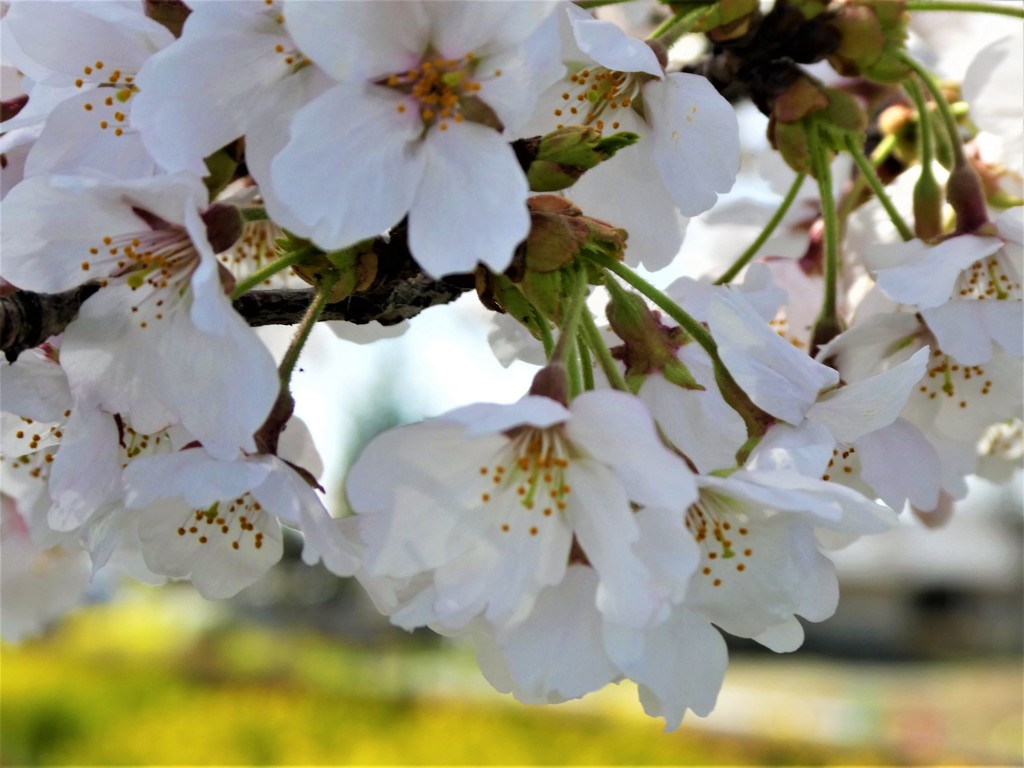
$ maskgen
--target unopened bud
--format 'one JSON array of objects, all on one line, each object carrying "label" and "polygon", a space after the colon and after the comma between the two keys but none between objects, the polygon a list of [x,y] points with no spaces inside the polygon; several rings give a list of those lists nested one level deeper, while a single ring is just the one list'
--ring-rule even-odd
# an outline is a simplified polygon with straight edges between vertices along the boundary
[{"label": "unopened bud", "polygon": [[560,363],[550,363],[539,371],[534,378],[529,391],[530,395],[547,397],[556,401],[563,405],[568,405],[568,377],[564,366]]},{"label": "unopened bud", "polygon": [[201,218],[206,226],[206,234],[214,253],[221,253],[228,250],[241,238],[244,224],[241,215],[234,206],[216,203],[208,208],[201,214]]},{"label": "unopened bud", "polygon": [[922,168],[921,174],[914,188],[913,193],[914,234],[923,241],[930,241],[942,234],[942,222],[943,194],[942,189],[929,168]]},{"label": "unopened bud", "polygon": [[531,162],[527,171],[527,177],[532,191],[545,192],[561,190],[571,186],[588,170],[613,156],[618,151],[639,141],[639,135],[622,132],[604,138],[596,128],[585,126],[567,126],[548,134],[540,139],[535,159]]},{"label": "unopened bud", "polygon": [[668,381],[686,389],[703,390],[703,386],[698,383],[683,363],[678,360],[677,352],[687,339],[685,332],[680,328],[666,326],[639,295],[625,291],[617,283],[609,282],[608,287],[611,297],[606,310],[611,328],[624,343],[623,347],[617,351],[618,357],[625,362],[627,379],[632,384],[639,385],[645,376],[660,371]]}]

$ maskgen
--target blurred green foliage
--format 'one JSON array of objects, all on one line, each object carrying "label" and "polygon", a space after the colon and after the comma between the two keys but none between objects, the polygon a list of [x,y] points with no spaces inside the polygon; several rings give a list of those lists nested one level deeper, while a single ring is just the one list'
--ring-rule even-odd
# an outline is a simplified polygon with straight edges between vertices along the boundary
[{"label": "blurred green foliage", "polygon": [[138,597],[86,610],[46,637],[21,646],[0,648],[0,765],[453,764],[666,764],[683,765],[892,764],[899,757],[876,748],[860,750],[748,738],[688,729],[666,735],[661,722],[643,718],[630,690],[609,699],[615,706],[523,707],[489,690],[466,649],[403,642],[360,647],[308,631],[243,625],[181,591],[181,604]]}]

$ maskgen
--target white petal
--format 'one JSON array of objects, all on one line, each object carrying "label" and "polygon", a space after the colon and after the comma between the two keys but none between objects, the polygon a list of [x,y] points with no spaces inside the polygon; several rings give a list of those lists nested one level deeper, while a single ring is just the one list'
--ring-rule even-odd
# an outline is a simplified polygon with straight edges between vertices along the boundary
[{"label": "white petal", "polygon": [[121,469],[118,453],[118,429],[112,416],[85,404],[79,404],[73,410],[64,428],[64,436],[51,469],[49,491],[54,504],[48,515],[48,524],[56,530],[66,531],[78,528],[104,504],[120,500],[121,482]]},{"label": "white petal", "polygon": [[573,699],[600,688],[617,677],[618,672],[608,659],[601,644],[601,616],[593,606],[597,577],[592,568],[575,564],[567,570],[564,580],[557,586],[548,588],[541,593],[530,615],[525,621],[487,642],[477,642],[478,659],[486,676],[500,690],[511,690],[518,699],[531,703]]},{"label": "white petal", "polygon": [[[154,572],[177,578],[189,577],[197,591],[206,599],[221,599],[233,596],[256,581],[280,559],[283,549],[280,525],[275,518],[264,513],[257,513],[250,519],[253,529],[237,549],[231,545],[236,542],[233,534],[221,535],[219,525],[209,525],[210,535],[204,543],[199,535],[179,535],[178,529],[193,518],[191,509],[178,503],[164,501],[150,507],[142,513],[138,531],[146,564]],[[255,533],[263,533],[260,546],[254,546]]]},{"label": "white petal", "polygon": [[[678,606],[668,620],[644,633],[645,651],[636,661],[619,665],[624,673],[638,683],[641,702],[647,715],[664,717],[668,731],[679,727],[688,708],[701,717],[709,714],[715,705],[728,662],[728,653],[724,639],[701,615]],[[610,639],[622,630],[608,628],[605,633]],[[614,657],[614,640],[606,644]]]},{"label": "white petal", "polygon": [[977,261],[996,252],[1004,244],[1000,239],[967,235],[961,235],[944,241],[934,246],[928,246],[917,240],[885,247],[890,251],[897,252],[903,263],[899,266],[877,270],[876,281],[886,295],[898,302],[916,305],[925,309],[939,306],[950,298],[957,279],[964,270]]},{"label": "white petal", "polygon": [[938,502],[941,485],[941,465],[935,450],[918,428],[903,419],[897,419],[893,424],[864,436],[856,442],[855,447],[861,463],[861,476],[888,506],[899,511],[907,501],[920,510],[933,510]]},{"label": "white petal", "polygon": [[577,44],[581,50],[599,64],[610,70],[628,73],[643,72],[660,79],[664,76],[663,70],[653,49],[642,40],[629,37],[615,23],[595,19],[581,9],[571,8],[570,13],[573,33]]},{"label": "white petal", "polygon": [[140,509],[163,499],[182,497],[192,508],[205,508],[222,499],[233,499],[247,492],[261,483],[270,471],[269,463],[252,461],[228,462],[214,460],[202,449],[189,449],[172,454],[140,457],[130,462],[124,473],[126,492],[125,503],[128,508]]},{"label": "white petal", "polygon": [[803,643],[805,635],[802,625],[796,618],[792,618],[787,621],[771,627],[753,638],[757,642],[777,653],[784,653],[797,650]]},{"label": "white petal", "polygon": [[745,300],[733,293],[716,293],[711,299],[708,320],[711,332],[717,343],[722,360],[739,385],[756,405],[773,415],[792,424],[799,423],[822,389],[838,383],[838,372],[816,362],[784,340],[761,319]]},{"label": "white petal", "polygon": [[718,195],[731,189],[739,170],[739,130],[735,110],[703,76],[674,72],[659,82],[650,82],[643,88],[644,106],[654,139],[653,156],[672,199],[685,215],[692,216],[708,210],[715,204]]},{"label": "white petal", "polygon": [[825,471],[837,441],[823,424],[811,421],[804,421],[798,428],[784,423],[773,424],[753,451],[744,468],[751,470],[771,471],[778,470],[791,470],[810,477],[820,477]]},{"label": "white petal", "polygon": [[588,559],[601,577],[597,595],[597,607],[610,621],[629,626],[644,626],[653,620],[660,605],[649,587],[650,574],[630,547],[640,536],[630,505],[620,485],[606,469],[592,462],[580,460],[571,463],[567,476],[573,490],[569,496],[568,519]]},{"label": "white petal", "polygon": [[398,1],[383,5],[373,2],[324,3],[305,0],[286,0],[285,14],[288,30],[302,51],[336,79],[373,81],[389,74],[404,72],[417,65],[431,40],[427,12],[423,3]]},{"label": "white petal", "polygon": [[424,166],[423,177],[409,214],[409,240],[411,253],[425,271],[434,276],[471,272],[480,261],[496,272],[501,272],[510,264],[515,247],[528,235],[530,223],[526,200],[530,190],[512,148],[495,130],[476,124],[448,121],[446,131],[436,127],[429,130],[423,145]]},{"label": "white petal", "polygon": [[324,249],[338,249],[377,235],[395,225],[409,209],[424,172],[422,153],[416,147],[422,124],[416,110],[396,111],[402,99],[374,86],[338,85],[311,101],[296,114],[291,125],[291,140],[270,164],[270,181],[277,196],[305,226],[310,238]]},{"label": "white petal", "polygon": [[481,435],[502,433],[518,426],[550,427],[568,420],[572,417],[571,411],[549,397],[529,395],[512,404],[477,403],[458,408],[445,414],[439,418],[461,424],[465,427],[465,434],[469,437],[476,437]]},{"label": "white petal", "polygon": [[739,414],[726,403],[715,382],[709,356],[697,344],[688,344],[679,351],[678,357],[688,368],[695,379],[707,388],[702,391],[685,389],[669,382],[660,375],[649,376],[637,394],[649,407],[658,425],[667,439],[693,462],[699,472],[705,473],[724,468],[735,466],[737,451],[747,438],[746,426]]},{"label": "white petal", "polygon": [[912,388],[923,376],[927,367],[930,351],[930,347],[923,347],[908,360],[876,376],[846,385],[826,394],[808,410],[806,418],[825,424],[838,442],[851,443],[868,433],[889,425],[896,419],[911,393]]},{"label": "white petal", "polygon": [[682,510],[696,499],[696,487],[692,473],[683,461],[665,447],[658,435],[650,413],[640,399],[632,395],[612,390],[599,390],[581,394],[570,405],[574,418],[567,424],[567,433],[571,441],[581,446],[592,456],[613,469],[630,500],[642,504]]}]

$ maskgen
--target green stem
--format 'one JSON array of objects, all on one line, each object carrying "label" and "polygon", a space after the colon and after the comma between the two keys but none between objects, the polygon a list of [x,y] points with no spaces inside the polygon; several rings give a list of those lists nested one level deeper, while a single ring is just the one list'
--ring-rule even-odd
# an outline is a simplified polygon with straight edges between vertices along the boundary
[{"label": "green stem", "polygon": [[230,298],[234,300],[261,284],[266,280],[279,272],[289,268],[300,262],[307,257],[319,253],[319,249],[314,246],[308,246],[297,251],[289,253],[275,260],[243,279],[237,282]]},{"label": "green stem", "polygon": [[660,43],[667,50],[680,38],[689,32],[690,28],[707,14],[713,4],[699,6],[694,9],[674,15],[663,23],[650,34],[648,39]]},{"label": "green stem", "polygon": [[812,124],[807,127],[807,138],[812,172],[818,183],[824,229],[825,257],[824,284],[824,298],[819,319],[837,317],[837,290],[839,259],[838,236],[839,224],[833,196],[830,163],[827,150],[819,136],[817,126]]},{"label": "green stem", "polygon": [[917,125],[920,138],[920,160],[922,167],[922,173],[932,173],[931,166],[934,159],[934,138],[932,134],[932,124],[930,118],[930,113],[922,92],[916,81],[909,79],[903,83],[903,87],[913,102],[918,115]]},{"label": "green stem", "polygon": [[[595,387],[592,359],[585,332],[585,324],[578,333],[576,343],[578,354],[579,354],[582,377],[582,385],[584,391],[592,391]],[[584,323],[589,314],[588,312],[584,317]]]},{"label": "green stem", "polygon": [[598,252],[590,252],[586,255],[591,261],[620,277],[649,299],[682,327],[708,354],[712,361],[716,382],[726,402],[744,419],[749,435],[752,439],[762,436],[774,419],[755,405],[733,378],[719,356],[717,345],[708,330],[664,293],[636,274],[625,265],[611,257]]},{"label": "green stem", "polygon": [[904,51],[900,56],[901,61],[916,73],[932,96],[951,141],[955,163],[959,165],[965,162],[961,135],[953,111],[941,92],[940,88],[931,73]]},{"label": "green stem", "polygon": [[569,298],[568,311],[564,315],[557,342],[551,356],[552,362],[560,362],[571,367],[573,360],[576,356],[573,349],[576,335],[579,328],[581,317],[587,310],[585,305],[589,287],[585,270],[578,268],[573,276],[572,292]]},{"label": "green stem", "polygon": [[914,79],[909,79],[902,85],[913,102],[918,115],[917,122],[918,146],[921,173],[914,189],[914,220],[915,234],[923,240],[932,240],[942,233],[942,190],[935,177],[932,166],[935,154],[933,130],[931,115],[922,91]]},{"label": "green stem", "polygon": [[568,352],[564,357],[564,364],[566,369],[569,385],[569,399],[570,401],[580,394],[583,390],[583,386],[581,374],[580,360],[578,354],[576,336],[566,338],[565,348]]},{"label": "green stem", "polygon": [[620,277],[649,299],[680,325],[713,359],[717,359],[717,346],[710,334],[704,326],[675,303],[672,299],[617,260],[602,253],[591,252],[586,255],[591,261]]},{"label": "green stem", "polygon": [[628,391],[627,385],[610,351],[604,342],[596,323],[589,313],[584,317],[582,330],[591,349],[594,353],[610,385],[615,389],[622,391]]},{"label": "green stem", "polygon": [[531,312],[539,332],[546,357],[550,361],[554,353],[555,345],[549,322],[533,304],[529,302]]},{"label": "green stem", "polygon": [[947,11],[984,13],[1009,16],[1015,18],[1024,18],[1024,9],[1017,7],[1009,7],[987,3],[961,2],[941,0],[909,0],[906,4],[906,11]]},{"label": "green stem", "polygon": [[[841,226],[845,226],[846,220],[857,206],[863,191],[867,184],[863,175],[858,175],[854,181],[852,187],[844,196],[838,207],[837,216]],[[873,167],[879,167],[896,147],[897,139],[895,135],[887,135],[881,140],[876,148],[872,153],[870,159]]]},{"label": "green stem", "polygon": [[238,210],[244,222],[254,222],[258,221],[269,220],[269,217],[265,209],[261,207],[240,207]]},{"label": "green stem", "polygon": [[928,90],[936,104],[951,141],[954,165],[946,185],[946,196],[956,215],[956,234],[973,233],[989,222],[984,192],[980,178],[965,155],[963,143],[953,110],[942,94],[937,82],[928,71],[905,52],[900,54],[901,60],[916,73]]},{"label": "green stem", "polygon": [[631,2],[633,0],[576,0],[575,4],[579,7],[586,9],[595,8],[609,5],[620,4],[627,2]]},{"label": "green stem", "polygon": [[806,177],[806,173],[798,173],[780,206],[762,231],[754,241],[716,282],[717,286],[730,283],[754,257],[775,230],[788,211],[795,199]]},{"label": "green stem", "polygon": [[341,276],[337,270],[331,270],[324,277],[320,284],[316,287],[313,300],[299,324],[279,367],[279,375],[283,389],[287,390],[289,382],[295,366],[312,330],[317,323],[324,309],[329,302],[330,295]]},{"label": "green stem", "polygon": [[904,242],[914,238],[913,232],[900,215],[885,190],[873,167],[865,156],[856,136],[850,133],[845,140],[846,148],[853,158],[861,173],[879,201],[885,209]]}]

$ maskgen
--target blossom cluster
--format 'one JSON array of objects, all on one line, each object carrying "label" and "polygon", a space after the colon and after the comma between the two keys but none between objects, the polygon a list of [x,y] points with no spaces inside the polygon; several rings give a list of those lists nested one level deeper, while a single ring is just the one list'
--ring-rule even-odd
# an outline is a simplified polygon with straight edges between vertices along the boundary
[{"label": "blossom cluster", "polygon": [[[395,625],[469,638],[488,681],[528,703],[564,702],[625,678],[636,681],[644,710],[676,728],[687,712],[711,712],[728,663],[724,632],[785,653],[802,645],[804,621],[828,619],[840,597],[829,551],[888,529],[904,507],[939,525],[974,472],[1004,480],[1020,462],[1024,328],[1019,87],[991,85],[1020,77],[1021,29],[985,50],[962,76],[964,101],[952,105],[917,58],[942,69],[895,3],[801,11],[847,43],[770,59],[776,17],[733,2],[675,15],[645,41],[569,2],[312,2],[301,0],[166,3],[11,0],[3,5],[2,286],[5,299],[88,290],[71,320],[2,365],[3,636],[26,636],[76,604],[99,569],[116,568],[147,584],[187,578],[205,598],[228,598],[255,582],[281,558],[284,526],[302,534],[304,561],[356,579]],[[288,382],[307,336],[325,308],[378,286],[412,264],[422,283],[470,284],[495,317],[491,337],[498,358],[539,364],[532,388],[515,404],[478,403],[377,435],[360,454],[345,482],[350,515],[332,516],[316,482],[323,468],[308,429],[295,415]],[[766,173],[791,189],[765,235],[733,265],[657,288],[637,273],[676,266],[688,220],[699,216],[723,241],[751,207],[733,188],[742,166],[738,109],[721,94],[750,99],[768,116],[769,140],[788,165]],[[284,359],[276,360],[235,302],[250,293],[306,287],[309,308]],[[684,32],[702,33],[716,44],[706,61],[732,61],[736,82],[720,82],[723,68],[673,60],[673,45]],[[770,84],[747,66],[760,57],[788,73]],[[869,122],[884,136],[869,158],[863,154]],[[820,80],[801,66],[827,59],[833,68]],[[856,170],[841,184],[838,155],[852,156]]]}]

